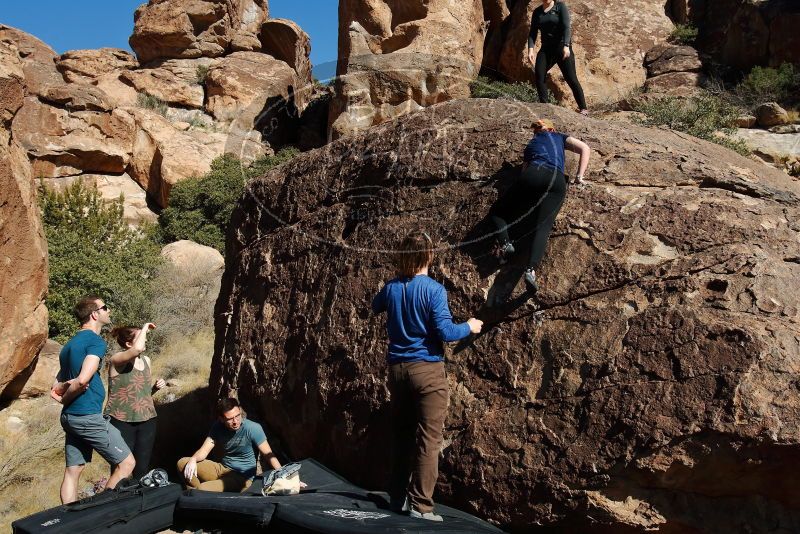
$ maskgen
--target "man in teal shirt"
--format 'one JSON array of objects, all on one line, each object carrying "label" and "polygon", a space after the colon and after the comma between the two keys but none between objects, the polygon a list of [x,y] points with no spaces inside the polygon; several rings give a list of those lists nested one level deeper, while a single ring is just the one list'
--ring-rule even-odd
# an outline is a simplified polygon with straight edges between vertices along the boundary
[{"label": "man in teal shirt", "polygon": [[60,421],[65,433],[65,454],[66,466],[61,488],[61,503],[68,503],[77,500],[77,490],[81,473],[92,457],[92,451],[96,450],[114,469],[104,488],[114,488],[121,479],[129,477],[135,465],[134,457],[117,429],[110,424],[108,417],[101,414],[106,391],[99,374],[101,362],[106,352],[106,343],[99,334],[103,326],[111,322],[108,306],[98,297],[90,295],[80,299],[74,308],[74,313],[82,327],[64,346],[59,354],[60,370],[50,396],[63,404]]},{"label": "man in teal shirt", "polygon": [[[248,487],[256,473],[255,448],[268,460],[272,469],[280,469],[281,465],[270,447],[261,425],[252,421],[245,419],[237,398],[226,398],[219,402],[217,408],[218,420],[214,422],[207,437],[201,447],[190,457],[184,457],[177,463],[178,471],[182,473],[189,487],[209,491],[219,491],[240,492]],[[222,453],[221,463],[206,459],[215,446],[219,446]]]}]

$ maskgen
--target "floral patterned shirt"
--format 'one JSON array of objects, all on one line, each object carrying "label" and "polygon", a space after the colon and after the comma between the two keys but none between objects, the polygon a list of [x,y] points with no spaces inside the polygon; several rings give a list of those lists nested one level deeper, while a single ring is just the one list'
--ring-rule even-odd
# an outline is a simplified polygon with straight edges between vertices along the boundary
[{"label": "floral patterned shirt", "polygon": [[140,370],[135,368],[134,362],[131,362],[115,376],[112,375],[113,364],[109,361],[108,401],[105,408],[106,414],[118,420],[131,423],[147,421],[157,416],[151,392],[152,386],[151,371],[147,361],[142,358],[144,369]]}]

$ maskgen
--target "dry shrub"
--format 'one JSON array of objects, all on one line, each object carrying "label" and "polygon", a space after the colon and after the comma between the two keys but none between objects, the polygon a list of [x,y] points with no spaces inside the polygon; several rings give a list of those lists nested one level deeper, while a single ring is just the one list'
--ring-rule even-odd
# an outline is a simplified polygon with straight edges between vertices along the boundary
[{"label": "dry shrub", "polygon": [[183,336],[175,336],[164,344],[159,352],[153,359],[153,370],[154,376],[164,377],[169,383],[174,383],[163,392],[155,395],[156,404],[162,404],[173,401],[197,389],[205,387],[208,383],[214,344],[214,334],[212,329],[204,328],[194,333]]},{"label": "dry shrub", "polygon": [[[11,532],[10,525],[14,520],[60,504],[59,493],[64,470],[64,435],[59,422],[60,406],[46,396],[41,398],[18,401],[2,412],[0,419],[0,504],[0,532]],[[81,478],[80,490],[109,475],[109,466],[95,453],[93,462],[87,465]],[[7,416],[17,412],[26,425],[25,429],[16,433],[8,432],[5,423]]]}]

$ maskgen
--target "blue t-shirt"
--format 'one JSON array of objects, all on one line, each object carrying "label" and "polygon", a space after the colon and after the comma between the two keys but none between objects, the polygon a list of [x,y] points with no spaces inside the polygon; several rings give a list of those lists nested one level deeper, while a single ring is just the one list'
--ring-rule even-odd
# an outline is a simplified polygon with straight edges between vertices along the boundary
[{"label": "blue t-shirt", "polygon": [[387,282],[373,300],[372,307],[375,313],[387,312],[387,330],[389,339],[388,358],[389,364],[402,362],[423,361],[437,362],[443,359],[443,342],[457,341],[470,335],[470,329],[468,323],[454,324],[447,302],[447,294],[444,286],[425,275],[418,275],[412,278],[397,278]]},{"label": "blue t-shirt", "polygon": [[84,360],[88,354],[99,357],[101,361],[97,371],[91,378],[88,389],[77,397],[68,405],[62,409],[62,413],[81,415],[98,414],[102,413],[102,408],[105,397],[105,391],[100,375],[100,369],[107,349],[107,345],[104,339],[91,330],[81,330],[70,339],[63,347],[60,352],[59,359],[60,363],[59,380],[65,381],[79,377]]},{"label": "blue t-shirt", "polygon": [[266,436],[260,424],[251,421],[243,418],[240,428],[235,431],[228,428],[220,421],[215,421],[210,429],[209,436],[223,451],[222,464],[227,467],[244,475],[249,478],[253,478],[256,473],[256,462],[255,449],[267,440]]},{"label": "blue t-shirt", "polygon": [[543,164],[555,168],[563,173],[565,162],[565,141],[569,136],[565,134],[556,132],[541,131],[535,134],[529,142],[524,150],[523,161],[532,164]]}]

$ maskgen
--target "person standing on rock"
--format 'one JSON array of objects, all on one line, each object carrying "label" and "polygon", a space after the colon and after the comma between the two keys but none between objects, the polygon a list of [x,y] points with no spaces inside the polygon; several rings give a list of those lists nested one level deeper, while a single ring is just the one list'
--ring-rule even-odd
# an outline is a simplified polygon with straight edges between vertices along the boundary
[{"label": "person standing on rock", "polygon": [[60,421],[65,433],[65,450],[66,466],[60,493],[62,504],[77,501],[79,480],[86,463],[91,461],[94,449],[112,466],[112,472],[104,488],[112,489],[124,478],[129,477],[135,468],[135,458],[118,430],[110,424],[109,418],[102,415],[105,393],[99,370],[107,349],[106,342],[99,335],[103,326],[111,323],[109,307],[98,296],[90,295],[80,299],[74,307],[74,313],[81,325],[81,329],[64,346],[59,354],[60,369],[51,392],[52,397],[63,404]]},{"label": "person standing on rock", "polygon": [[544,256],[548,238],[566,195],[567,180],[564,174],[565,149],[580,155],[578,172],[574,179],[575,184],[583,184],[584,174],[588,166],[591,150],[587,144],[573,137],[556,131],[552,122],[541,118],[534,123],[534,136],[525,148],[521,175],[507,192],[495,203],[490,212],[490,218],[495,225],[498,237],[497,255],[503,264],[515,250],[508,233],[509,221],[519,225],[520,230],[529,241],[530,253],[524,278],[528,290],[535,293],[538,289],[536,270]]},{"label": "person standing on rock", "polygon": [[135,479],[140,479],[147,473],[149,466],[156,433],[156,412],[152,395],[165,386],[165,381],[161,378],[152,383],[150,359],[143,354],[148,330],[156,328],[153,323],[145,323],[141,329],[132,327],[117,327],[110,332],[124,350],[110,356],[108,367],[108,400],[105,411],[114,427],[118,429],[126,443],[133,453],[136,463],[133,475]]},{"label": "person standing on rock", "polygon": [[386,283],[372,301],[372,308],[375,313],[387,312],[388,351],[390,403],[393,436],[392,471],[390,484],[391,508],[396,512],[409,511],[412,517],[442,522],[442,517],[434,513],[433,493],[438,475],[438,456],[442,445],[444,421],[447,413],[449,395],[444,363],[443,342],[456,341],[481,331],[482,321],[471,317],[466,323],[455,324],[448,306],[446,289],[427,275],[434,257],[433,243],[425,232],[414,232],[403,240],[396,255],[397,277]]},{"label": "person standing on rock", "polygon": [[[583,90],[577,78],[574,55],[571,44],[571,23],[569,10],[564,2],[553,0],[542,0],[542,5],[535,9],[532,16],[528,41],[527,56],[530,62],[534,67],[535,80],[540,103],[546,103],[550,100],[546,82],[547,73],[557,63],[564,78],[572,91],[577,104],[582,114],[588,114],[588,111]],[[542,44],[538,53],[534,55],[534,47],[539,33],[541,33]]]}]

